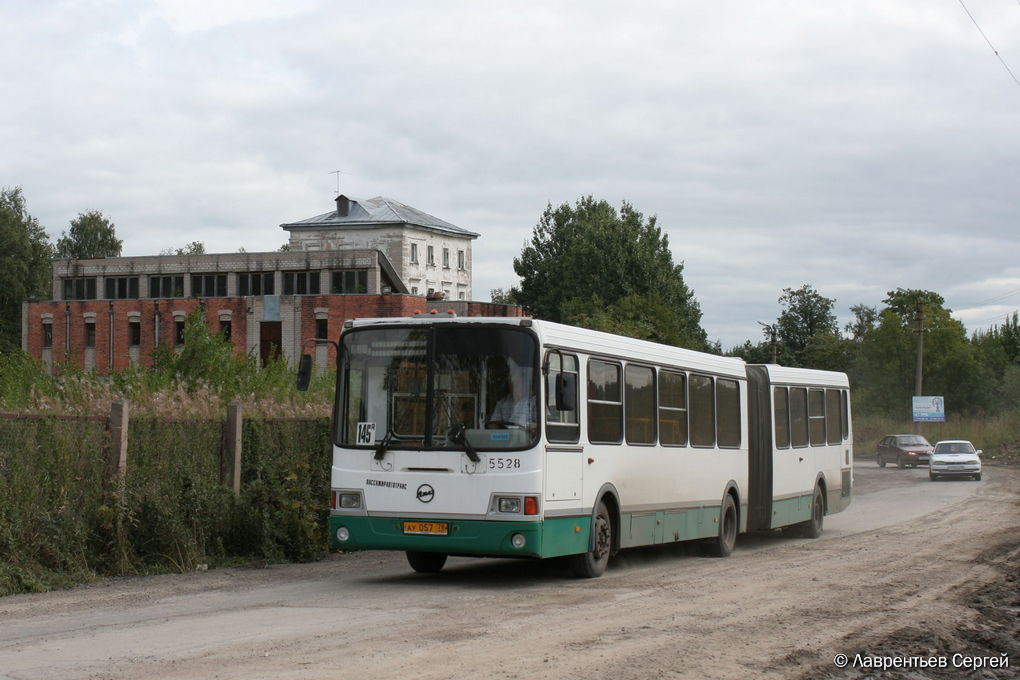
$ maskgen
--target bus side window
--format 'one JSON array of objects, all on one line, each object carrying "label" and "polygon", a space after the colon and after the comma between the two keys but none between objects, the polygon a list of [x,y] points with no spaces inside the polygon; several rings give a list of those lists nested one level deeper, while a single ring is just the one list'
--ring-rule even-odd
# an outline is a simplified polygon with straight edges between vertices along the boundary
[{"label": "bus side window", "polygon": [[842,434],[843,440],[847,440],[849,437],[849,430],[850,418],[848,398],[848,394],[847,390],[841,390],[842,418]]},{"label": "bus side window", "polygon": [[654,444],[656,440],[655,397],[655,387],[654,370],[649,367],[628,364],[625,369],[625,404],[626,438],[627,444]]},{"label": "bus side window", "polygon": [[774,415],[775,445],[777,449],[784,449],[790,447],[790,421],[789,394],[786,387],[774,387],[773,395]]},{"label": "bus side window", "polygon": [[729,379],[717,378],[716,383],[717,435],[719,447],[736,448],[741,444],[740,388],[738,381]]},{"label": "bus side window", "polygon": [[560,411],[556,409],[556,388],[557,376],[564,374],[573,374],[576,385],[579,368],[577,356],[556,351],[547,353],[546,360],[549,368],[546,378],[546,396],[548,407],[546,411],[547,420],[546,434],[549,441],[568,443],[577,443],[579,439],[579,408],[569,411]]},{"label": "bus side window", "polygon": [[808,445],[807,388],[790,388],[790,397],[791,433],[792,445],[795,447],[803,447]]},{"label": "bus side window", "polygon": [[689,378],[690,398],[690,441],[692,446],[699,447],[713,447],[716,441],[715,436],[715,403],[713,377],[703,375],[691,374]]},{"label": "bus side window", "polygon": [[842,427],[840,422],[841,418],[840,391],[833,389],[827,389],[825,392],[826,397],[825,420],[826,424],[827,444],[839,444],[841,441],[841,433]]},{"label": "bus side window", "polygon": [[666,446],[686,446],[688,437],[686,379],[686,374],[662,370],[659,374],[659,419],[660,443]]},{"label": "bus side window", "polygon": [[588,364],[588,438],[591,443],[604,443],[619,444],[622,439],[622,416],[623,408],[620,381],[621,368],[619,364],[596,360],[590,360]]},{"label": "bus side window", "polygon": [[809,392],[809,418],[810,442],[812,446],[816,446],[825,445],[826,441],[825,402],[824,390],[820,389],[811,389]]}]

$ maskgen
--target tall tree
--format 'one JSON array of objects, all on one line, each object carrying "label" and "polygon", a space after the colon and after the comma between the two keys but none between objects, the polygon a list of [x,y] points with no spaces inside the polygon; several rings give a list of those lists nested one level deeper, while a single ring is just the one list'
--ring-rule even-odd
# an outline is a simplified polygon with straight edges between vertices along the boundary
[{"label": "tall tree", "polygon": [[683,264],[674,263],[667,237],[657,225],[655,215],[647,219],[625,201],[618,211],[606,201],[587,196],[572,206],[565,203],[554,209],[550,203],[544,212],[519,257],[514,259],[514,268],[520,279],[520,286],[511,290],[512,298],[537,317],[560,322],[601,326],[611,308],[626,317],[627,324],[618,328],[669,340],[672,344],[699,349],[708,348],[707,337],[700,325],[701,311],[693,293],[682,280]]},{"label": "tall tree", "polygon": [[70,222],[70,231],[62,233],[56,244],[56,254],[57,258],[76,259],[90,259],[112,257],[120,257],[122,250],[122,241],[116,237],[115,225],[98,210],[92,210],[80,214]]},{"label": "tall tree", "polygon": [[858,342],[862,341],[866,335],[874,329],[878,323],[879,317],[878,310],[874,307],[861,304],[850,306],[850,310],[854,317],[852,321],[845,326],[845,331],[850,334],[853,339]]},{"label": "tall tree", "polygon": [[833,311],[835,300],[821,295],[811,285],[804,285],[797,289],[785,288],[779,299],[783,309],[777,321],[778,333],[781,342],[793,355],[798,365],[804,365],[806,350],[816,336],[821,335],[835,337],[839,335],[836,317]]},{"label": "tall tree", "polygon": [[944,299],[937,292],[921,290],[899,290],[888,293],[877,325],[864,336],[859,357],[853,370],[861,394],[857,404],[866,404],[869,410],[899,414],[909,413],[910,397],[914,394],[917,352],[918,312],[923,315],[923,390],[926,395],[945,396],[947,406],[957,413],[978,411],[993,405],[994,391],[988,387],[995,382],[993,372],[980,358],[980,352],[967,338],[963,323],[951,317],[951,310],[944,307]]},{"label": "tall tree", "polygon": [[4,188],[0,192],[0,353],[20,347],[21,337],[21,303],[27,300],[50,297],[52,282],[52,271],[51,264],[53,249],[48,236],[35,217],[28,213],[21,187]]}]

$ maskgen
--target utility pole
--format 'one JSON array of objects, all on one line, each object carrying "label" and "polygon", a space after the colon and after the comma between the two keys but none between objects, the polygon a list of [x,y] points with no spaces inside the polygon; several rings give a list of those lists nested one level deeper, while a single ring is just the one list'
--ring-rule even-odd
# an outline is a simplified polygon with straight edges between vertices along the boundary
[{"label": "utility pole", "polygon": [[[915,396],[923,396],[923,348],[924,326],[924,314],[923,305],[919,296],[916,301],[915,317],[917,324],[917,351],[915,381]],[[920,434],[920,422],[914,421],[914,434]]]},{"label": "utility pole", "polygon": [[[897,292],[913,297],[915,302],[915,320],[917,324],[916,332],[918,337],[917,340],[917,351],[916,362],[914,395],[918,397],[923,396],[923,346],[924,324],[924,311],[922,295],[922,291],[906,290],[902,288],[897,288]],[[920,421],[914,421],[913,426],[913,430],[915,434],[920,434]]]}]

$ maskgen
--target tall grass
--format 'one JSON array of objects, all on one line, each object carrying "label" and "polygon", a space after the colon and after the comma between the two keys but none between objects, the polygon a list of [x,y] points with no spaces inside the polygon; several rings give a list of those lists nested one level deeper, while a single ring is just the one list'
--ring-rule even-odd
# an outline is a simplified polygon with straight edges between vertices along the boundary
[{"label": "tall grass", "polygon": [[[982,457],[988,460],[1020,462],[1020,410],[1010,410],[995,414],[975,416],[958,416],[948,415],[945,423],[920,423],[920,433],[933,443],[942,439],[963,439],[971,441],[977,448],[983,450]],[[915,424],[908,418],[896,418],[880,415],[867,415],[854,419],[854,444],[856,457],[870,457],[874,455],[878,443],[885,435],[911,433]]]},{"label": "tall grass", "polygon": [[[292,367],[281,358],[263,366],[255,356],[237,356],[232,345],[210,331],[199,313],[188,318],[183,349],[157,351],[152,368],[136,367],[112,376],[96,376],[68,363],[59,364],[51,376],[43,364],[19,352],[0,355],[0,411],[17,416],[0,418],[0,594],[61,587],[100,576],[183,570],[247,561],[309,560],[325,554],[330,460],[328,417],[332,402],[335,371],[316,377],[307,392],[296,392]],[[244,416],[241,492],[236,497],[225,481],[225,413],[230,402],[240,402]],[[117,478],[106,423],[114,400],[131,403],[127,475]]]}]

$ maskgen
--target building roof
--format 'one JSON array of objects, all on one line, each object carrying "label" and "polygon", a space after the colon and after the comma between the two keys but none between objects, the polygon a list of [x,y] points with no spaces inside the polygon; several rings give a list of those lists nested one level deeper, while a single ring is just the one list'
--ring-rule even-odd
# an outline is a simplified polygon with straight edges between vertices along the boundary
[{"label": "building roof", "polygon": [[364,200],[353,199],[340,194],[337,198],[337,210],[295,222],[279,225],[286,230],[307,230],[368,228],[398,224],[409,224],[428,230],[465,238],[477,238],[479,234],[456,226],[429,214],[395,200],[379,196]]}]

